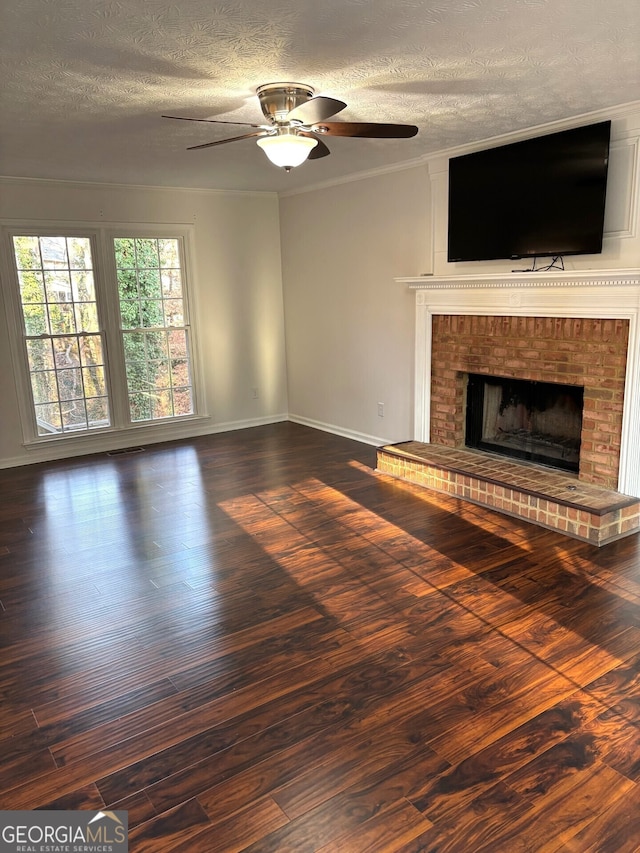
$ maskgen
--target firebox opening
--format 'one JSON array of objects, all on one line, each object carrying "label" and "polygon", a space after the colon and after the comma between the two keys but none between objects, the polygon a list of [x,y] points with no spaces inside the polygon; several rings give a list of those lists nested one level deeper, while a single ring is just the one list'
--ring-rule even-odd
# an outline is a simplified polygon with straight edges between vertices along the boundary
[{"label": "firebox opening", "polygon": [[469,374],[467,385],[466,428],[465,442],[467,446],[517,458],[530,460],[566,471],[578,472],[579,464],[584,388],[580,386],[565,385],[474,374]]}]

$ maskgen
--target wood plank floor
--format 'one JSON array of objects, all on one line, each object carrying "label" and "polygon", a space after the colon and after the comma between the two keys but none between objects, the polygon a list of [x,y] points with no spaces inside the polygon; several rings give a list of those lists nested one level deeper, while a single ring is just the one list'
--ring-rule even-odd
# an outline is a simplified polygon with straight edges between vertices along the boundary
[{"label": "wood plank floor", "polygon": [[139,453],[95,457],[0,471],[0,809],[127,809],[131,851],[321,853],[553,853],[638,853],[640,844],[640,536],[599,548],[374,474],[376,449],[298,425],[285,423],[148,448]]}]

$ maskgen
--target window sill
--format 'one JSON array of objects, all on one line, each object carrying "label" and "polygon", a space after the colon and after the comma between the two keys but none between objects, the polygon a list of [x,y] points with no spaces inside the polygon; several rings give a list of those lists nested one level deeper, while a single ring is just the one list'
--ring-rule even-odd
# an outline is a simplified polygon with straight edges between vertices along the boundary
[{"label": "window sill", "polygon": [[200,429],[204,424],[211,425],[211,418],[205,415],[193,415],[176,420],[137,424],[121,428],[106,428],[80,434],[59,434],[24,440],[23,447],[30,453],[46,449],[49,455],[54,447],[64,451],[59,456],[64,457],[79,453],[97,453],[124,448],[132,444],[155,443],[191,437],[209,431]]}]

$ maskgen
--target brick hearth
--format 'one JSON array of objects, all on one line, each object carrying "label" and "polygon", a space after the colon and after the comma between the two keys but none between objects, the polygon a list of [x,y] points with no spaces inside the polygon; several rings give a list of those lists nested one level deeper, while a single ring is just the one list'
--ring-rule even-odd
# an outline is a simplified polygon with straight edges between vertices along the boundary
[{"label": "brick hearth", "polygon": [[573,475],[567,475],[526,462],[518,462],[472,450],[444,447],[412,441],[380,447],[377,452],[377,468],[380,472],[508,514],[600,546],[640,530],[640,500],[579,480]]}]

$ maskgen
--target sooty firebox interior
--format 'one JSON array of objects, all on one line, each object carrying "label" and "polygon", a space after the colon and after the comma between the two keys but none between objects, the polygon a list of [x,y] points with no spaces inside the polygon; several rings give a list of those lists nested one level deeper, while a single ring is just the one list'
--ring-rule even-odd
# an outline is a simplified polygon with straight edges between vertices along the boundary
[{"label": "sooty firebox interior", "polygon": [[467,446],[521,459],[526,459],[567,471],[578,472],[584,391],[583,387],[475,374],[469,374],[467,385],[466,428],[465,442]]}]

